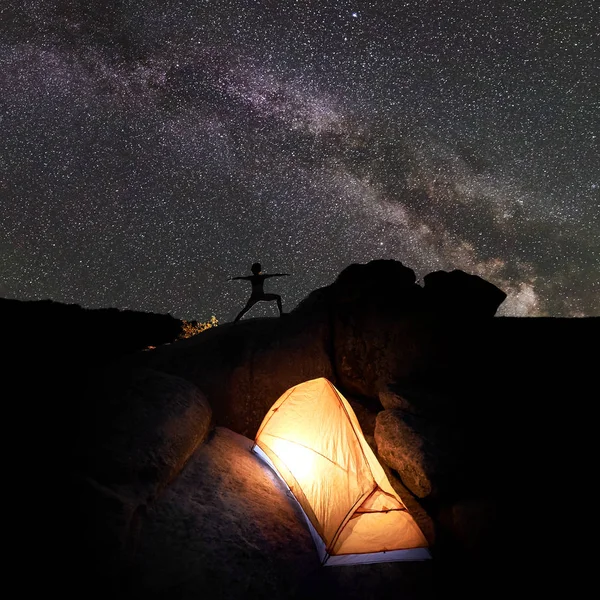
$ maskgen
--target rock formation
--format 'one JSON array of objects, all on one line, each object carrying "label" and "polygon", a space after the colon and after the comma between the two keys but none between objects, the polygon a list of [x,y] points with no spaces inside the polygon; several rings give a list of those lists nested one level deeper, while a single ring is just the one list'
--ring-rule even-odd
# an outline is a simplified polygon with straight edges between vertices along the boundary
[{"label": "rock formation", "polygon": [[[347,267],[332,284],[313,292],[285,319],[250,319],[222,325],[185,340],[177,340],[182,324],[169,316],[86,311],[54,304],[0,302],[9,326],[6,347],[12,348],[6,373],[16,387],[28,386],[25,400],[8,399],[7,415],[14,423],[29,423],[30,441],[10,475],[27,499],[13,506],[14,514],[22,514],[27,539],[36,536],[49,556],[57,538],[63,537],[72,553],[55,557],[76,566],[72,580],[74,596],[81,591],[75,577],[107,583],[102,594],[122,589],[135,596],[155,577],[136,560],[153,550],[147,535],[167,536],[162,552],[173,542],[190,561],[190,570],[173,562],[158,588],[165,591],[196,571],[190,589],[201,591],[213,572],[214,584],[238,597],[257,592],[248,575],[255,566],[274,576],[279,567],[285,571],[277,585],[289,585],[284,563],[294,554],[273,531],[247,530],[226,511],[232,485],[246,502],[262,502],[235,466],[221,477],[212,447],[237,457],[233,433],[252,439],[267,410],[286,389],[309,378],[327,377],[343,392],[354,408],[363,429],[395,485],[411,491],[410,505],[427,513],[435,528],[433,551],[441,587],[466,594],[465,585],[476,575],[494,578],[518,538],[551,547],[582,544],[581,536],[564,521],[548,532],[546,524],[557,521],[555,494],[547,494],[554,476],[577,486],[589,476],[587,457],[594,455],[592,421],[586,415],[598,354],[596,347],[600,319],[522,319],[492,318],[506,295],[490,283],[460,271],[431,273],[420,287],[413,271],[396,261],[376,261]],[[358,575],[374,586],[373,573],[389,572],[406,584],[405,597],[426,598],[432,590],[405,575],[423,567],[358,567],[335,576],[317,575],[331,593],[359,590]],[[211,566],[210,540],[185,540],[185,521],[203,513],[210,536],[225,533],[218,546],[226,561],[228,549],[248,574]],[[306,548],[306,536],[279,511],[271,525],[299,538],[298,548]],[[27,323],[37,322],[32,306],[40,307],[46,327],[23,333],[13,315]],[[39,462],[40,447],[47,467],[33,480],[24,466]],[[57,490],[45,495],[43,516],[34,502],[41,490]],[[166,520],[174,518],[180,525],[174,543]],[[214,481],[198,481],[197,501],[189,484],[199,474]],[[281,588],[255,583],[277,597]],[[282,506],[279,492],[269,491],[273,502]],[[281,557],[260,557],[252,553],[277,552]],[[299,587],[295,593],[309,597],[308,587]],[[171,514],[185,505],[190,514]],[[271,526],[263,515],[261,528]],[[299,565],[311,560],[302,554]],[[192,556],[197,549],[206,559]]]}]

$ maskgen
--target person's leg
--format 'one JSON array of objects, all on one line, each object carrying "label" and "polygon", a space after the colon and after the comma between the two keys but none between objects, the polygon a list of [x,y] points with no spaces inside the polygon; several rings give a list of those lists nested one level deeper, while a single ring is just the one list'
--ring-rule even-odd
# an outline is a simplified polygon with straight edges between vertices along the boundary
[{"label": "person's leg", "polygon": [[245,306],[242,310],[236,317],[233,322],[235,322],[239,321],[243,315],[249,311],[250,309],[258,300],[251,297],[247,302]]},{"label": "person's leg", "polygon": [[263,300],[270,301],[276,301],[279,311],[281,317],[282,313],[283,315],[281,298],[279,295],[270,293],[264,295]]}]

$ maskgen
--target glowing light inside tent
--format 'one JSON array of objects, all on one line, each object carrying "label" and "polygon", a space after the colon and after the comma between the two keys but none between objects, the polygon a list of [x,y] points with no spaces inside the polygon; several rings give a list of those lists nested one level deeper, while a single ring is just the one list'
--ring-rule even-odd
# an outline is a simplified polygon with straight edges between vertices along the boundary
[{"label": "glowing light inside tent", "polygon": [[256,435],[254,451],[276,471],[297,500],[309,525],[322,565],[335,565],[414,560],[426,560],[430,557],[427,540],[388,480],[382,467],[365,439],[352,407],[331,382],[324,378],[317,378],[297,385],[284,393],[266,415]]},{"label": "glowing light inside tent", "polygon": [[270,445],[273,452],[279,457],[296,479],[298,481],[303,481],[312,474],[314,459],[314,451],[291,441],[279,438],[271,438]]}]

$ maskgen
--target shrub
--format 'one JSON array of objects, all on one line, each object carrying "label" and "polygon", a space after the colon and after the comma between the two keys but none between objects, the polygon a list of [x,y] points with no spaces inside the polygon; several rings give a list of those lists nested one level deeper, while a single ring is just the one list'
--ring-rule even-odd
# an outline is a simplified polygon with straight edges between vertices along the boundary
[{"label": "shrub", "polygon": [[190,321],[182,320],[182,331],[177,339],[186,339],[194,336],[210,328],[218,326],[218,319],[213,315],[209,320],[204,322]]}]

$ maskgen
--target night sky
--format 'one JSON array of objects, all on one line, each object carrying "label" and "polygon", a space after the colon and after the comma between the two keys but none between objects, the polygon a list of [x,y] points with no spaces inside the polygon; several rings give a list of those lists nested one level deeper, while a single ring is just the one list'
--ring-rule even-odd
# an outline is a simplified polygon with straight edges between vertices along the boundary
[{"label": "night sky", "polygon": [[[382,258],[400,260],[421,278],[431,271],[461,269],[492,281],[509,295],[498,314],[526,316],[600,316],[600,3],[596,0],[449,1],[134,0],[0,0],[0,297],[28,300],[50,299],[91,308],[108,307],[166,313],[183,319],[230,321],[246,302],[248,282],[227,282],[229,277],[249,274],[250,264],[259,260],[266,272],[288,272],[292,277],[268,280],[265,289],[282,294],[284,310],[290,310],[313,289],[331,283],[348,264]],[[277,315],[275,303],[260,303],[245,318]]]}]

